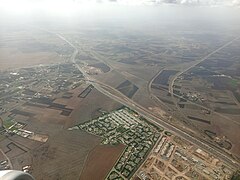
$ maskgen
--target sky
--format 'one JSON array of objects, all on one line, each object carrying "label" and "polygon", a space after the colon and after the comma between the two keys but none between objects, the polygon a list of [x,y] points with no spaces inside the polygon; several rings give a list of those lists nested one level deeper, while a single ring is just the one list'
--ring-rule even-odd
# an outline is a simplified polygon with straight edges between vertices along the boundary
[{"label": "sky", "polygon": [[66,6],[72,5],[76,6],[82,4],[87,4],[92,6],[95,5],[104,4],[129,5],[131,6],[136,5],[134,6],[142,5],[159,6],[164,4],[175,5],[181,5],[208,6],[231,6],[236,7],[240,6],[240,0],[0,0],[0,8],[4,8],[4,7],[9,9],[14,8],[26,8],[33,8],[44,6],[44,7],[49,6],[53,4],[61,4]]},{"label": "sky", "polygon": [[[153,5],[170,4],[187,5],[206,5],[211,6],[216,5],[229,6],[236,6],[240,5],[240,0],[98,0],[98,2],[112,2],[129,5]],[[84,0],[78,0],[81,1],[86,1]]]},{"label": "sky", "polygon": [[0,24],[3,23],[8,25],[23,24],[29,24],[45,26],[57,26],[72,27],[95,27],[108,28],[117,27],[129,29],[148,31],[155,33],[163,31],[168,32],[169,30],[178,31],[206,31],[217,32],[221,31],[227,34],[226,32],[230,32],[232,34],[239,34],[240,30],[240,0],[0,0]]},{"label": "sky", "polygon": [[27,15],[39,12],[43,14],[70,15],[85,11],[88,13],[100,7],[103,9],[105,8],[111,9],[113,6],[118,7],[139,7],[139,6],[143,7],[147,6],[154,7],[174,6],[185,7],[222,7],[233,8],[239,10],[240,6],[240,0],[0,0],[0,14],[7,12],[8,14],[15,15],[23,14]]}]

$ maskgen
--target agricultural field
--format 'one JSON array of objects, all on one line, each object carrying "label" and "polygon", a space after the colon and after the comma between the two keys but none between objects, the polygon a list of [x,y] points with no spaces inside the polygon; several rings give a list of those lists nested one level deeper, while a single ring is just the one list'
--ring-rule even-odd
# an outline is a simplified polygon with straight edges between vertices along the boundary
[{"label": "agricultural field", "polygon": [[[72,130],[79,129],[98,136],[102,138],[102,144],[107,145],[105,144],[115,145],[122,144],[126,146],[124,150],[121,155],[115,163],[114,168],[113,166],[105,178],[109,179],[113,179],[117,178],[122,179],[129,179],[137,169],[146,157],[149,152],[161,135],[163,129],[147,122],[147,120],[140,116],[135,112],[127,108],[122,108],[117,110],[93,120],[90,121],[83,124],[80,124],[68,130]],[[102,166],[102,167],[104,171],[105,166]]]},{"label": "agricultural field", "polygon": [[[186,13],[186,9],[174,12],[169,19],[158,8],[154,9],[130,11],[133,16],[117,11],[113,13],[119,13],[117,20],[107,13],[93,13],[89,16],[74,16],[74,13],[67,17],[55,19],[54,14],[51,18],[28,20],[16,22],[11,19],[0,18],[0,156],[1,168],[23,170],[26,166],[28,170],[36,179],[128,179],[132,178],[141,179],[149,178],[156,179],[212,179],[225,177],[229,180],[234,168],[228,170],[227,165],[238,166],[240,161],[240,136],[239,132],[240,126],[240,56],[239,23],[232,24],[228,21],[229,27],[222,27],[224,19],[215,22],[210,15],[204,21],[191,15],[184,17],[178,12]],[[125,11],[130,13],[126,7]]]},{"label": "agricultural field", "polygon": [[13,27],[9,28],[4,28],[0,31],[2,35],[0,41],[0,70],[2,70],[23,67],[27,67],[42,64],[54,64],[60,62],[62,62],[72,54],[73,49],[65,44],[57,38],[50,35],[46,32],[36,29],[32,29],[30,33],[26,28],[22,27]]},{"label": "agricultural field", "polygon": [[152,85],[157,85],[168,86],[169,84],[168,85],[169,78],[177,73],[177,71],[173,70],[163,70],[154,80],[152,83]]},{"label": "agricultural field", "polygon": [[116,89],[120,91],[122,93],[129,98],[132,98],[138,89],[138,87],[130,82],[130,81],[127,80],[125,81],[119,85]]},{"label": "agricultural field", "polygon": [[[239,134],[233,133],[239,129],[240,108],[238,98],[238,93],[240,85],[238,71],[239,65],[237,60],[240,56],[237,50],[240,41],[235,41],[233,43],[192,68],[177,78],[173,85],[173,97],[169,92],[169,84],[166,83],[162,84],[158,84],[155,82],[160,81],[160,77],[164,79],[164,71],[159,74],[154,80],[151,86],[152,91],[157,98],[164,103],[165,103],[168,108],[181,113],[183,118],[193,127],[200,127],[203,134],[207,135],[212,140],[222,148],[228,151],[235,156],[238,156],[239,144],[237,140],[239,138]],[[205,132],[211,132],[210,135]]]},{"label": "agricultural field", "polygon": [[102,145],[96,146],[96,148],[89,154],[83,170],[81,174],[80,179],[86,180],[93,179],[104,179],[107,175],[118,159],[121,154],[125,148],[125,146],[121,144],[120,144],[116,146],[108,145]]},{"label": "agricultural field", "polygon": [[[84,166],[84,163],[90,152],[100,143],[100,139],[95,136],[89,135],[84,132],[70,132],[65,129],[77,123],[84,122],[116,109],[122,105],[104,96],[91,85],[82,80],[83,76],[81,72],[76,68],[74,64],[65,62],[55,65],[51,65],[22,68],[9,71],[2,71],[0,80],[1,85],[1,97],[0,101],[1,105],[1,149],[13,164],[12,168],[21,170],[25,166],[29,167],[28,171],[32,173],[37,179],[54,179],[57,177],[65,177],[70,178],[79,176]],[[112,151],[112,155],[106,154],[107,156],[112,157],[112,161],[107,169],[111,168],[111,164],[114,163],[122,148],[118,148]],[[59,169],[57,164],[66,164]]]},{"label": "agricultural field", "polygon": [[91,67],[94,67],[99,69],[104,73],[106,73],[110,71],[110,66],[109,68],[106,64],[102,63],[98,63],[94,64],[91,64]]}]

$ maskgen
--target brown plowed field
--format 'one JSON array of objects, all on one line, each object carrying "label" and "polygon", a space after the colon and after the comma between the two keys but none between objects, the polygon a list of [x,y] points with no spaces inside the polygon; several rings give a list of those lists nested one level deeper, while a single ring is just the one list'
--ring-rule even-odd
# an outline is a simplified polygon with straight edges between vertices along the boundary
[{"label": "brown plowed field", "polygon": [[123,151],[125,147],[124,145],[111,146],[109,145],[98,145],[94,150],[90,152],[86,161],[85,164],[83,171],[80,177],[81,180],[101,180],[105,178],[116,162]]}]

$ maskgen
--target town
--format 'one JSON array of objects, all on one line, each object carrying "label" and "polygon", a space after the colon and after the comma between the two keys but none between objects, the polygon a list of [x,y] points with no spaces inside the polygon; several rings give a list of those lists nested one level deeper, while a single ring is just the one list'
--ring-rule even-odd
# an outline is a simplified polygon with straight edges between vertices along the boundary
[{"label": "town", "polygon": [[108,114],[104,114],[98,118],[70,128],[68,130],[78,130],[76,129],[84,130],[90,133],[102,137],[102,144],[108,144],[115,145],[120,143],[126,146],[124,151],[106,178],[107,180],[120,179],[128,179],[132,177],[143,180],[150,179],[158,179],[162,178],[166,180],[177,179],[177,180],[204,179],[220,179],[224,180],[231,179],[231,177],[235,171],[222,161],[199,148],[195,145],[157,126],[150,123],[145,119],[129,108],[124,107]]}]

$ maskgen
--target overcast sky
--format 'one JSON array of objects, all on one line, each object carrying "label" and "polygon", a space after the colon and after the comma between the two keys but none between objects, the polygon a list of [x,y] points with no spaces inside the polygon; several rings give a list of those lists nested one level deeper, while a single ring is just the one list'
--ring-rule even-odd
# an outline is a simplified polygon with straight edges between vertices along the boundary
[{"label": "overcast sky", "polygon": [[[29,14],[37,12],[44,12],[51,13],[68,15],[77,12],[77,13],[86,11],[87,12],[92,12],[92,10],[101,7],[107,7],[109,11],[109,9],[113,9],[116,7],[123,7],[127,6],[132,7],[132,6],[136,7],[141,6],[163,7],[167,5],[168,6],[191,7],[228,7],[233,8],[239,10],[240,6],[240,0],[0,0],[0,13],[8,12],[10,14]],[[114,8],[111,6],[115,6]]]},{"label": "overcast sky", "polygon": [[43,3],[41,2],[50,3],[55,2],[74,3],[110,3],[115,4],[134,5],[154,5],[169,4],[188,5],[209,5],[213,6],[217,5],[230,6],[239,6],[240,4],[240,0],[0,0],[0,5],[2,4],[11,2],[11,3],[15,2],[16,3],[30,3],[28,4],[35,3]]},{"label": "overcast sky", "polygon": [[[128,4],[132,5],[136,4],[137,5],[141,4],[152,5],[167,4],[172,4],[189,5],[225,5],[229,6],[230,5],[235,6],[240,5],[240,0],[96,0],[99,2],[115,2],[123,4]],[[85,0],[77,0],[80,1],[87,1]]]}]

